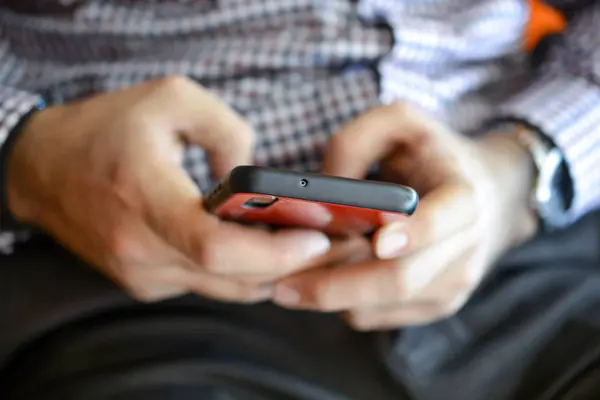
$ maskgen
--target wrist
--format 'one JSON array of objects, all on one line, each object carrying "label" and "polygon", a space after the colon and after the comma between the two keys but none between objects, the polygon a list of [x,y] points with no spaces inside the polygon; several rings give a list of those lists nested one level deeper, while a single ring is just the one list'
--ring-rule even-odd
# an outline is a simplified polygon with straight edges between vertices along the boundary
[{"label": "wrist", "polygon": [[514,246],[533,237],[540,227],[539,218],[531,203],[532,192],[535,185],[537,170],[531,154],[517,139],[514,135],[504,132],[498,132],[492,131],[479,140],[483,152],[492,173],[498,195],[503,207],[508,207],[508,216],[512,216],[511,223],[511,237]]},{"label": "wrist", "polygon": [[39,174],[32,172],[37,166],[38,162],[36,158],[40,156],[42,149],[36,144],[37,138],[48,129],[48,116],[52,109],[35,110],[28,115],[18,127],[14,141],[11,145],[5,161],[5,178],[4,185],[6,208],[12,217],[21,223],[30,224],[35,221],[35,212],[37,208],[34,204],[32,193],[32,188],[36,183]]}]

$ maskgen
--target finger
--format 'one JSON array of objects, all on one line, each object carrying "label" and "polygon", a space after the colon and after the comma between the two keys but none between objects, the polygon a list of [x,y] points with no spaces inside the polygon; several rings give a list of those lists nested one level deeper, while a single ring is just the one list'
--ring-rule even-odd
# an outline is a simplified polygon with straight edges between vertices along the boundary
[{"label": "finger", "polygon": [[[363,237],[358,236],[341,239],[331,239],[331,248],[327,253],[308,262],[301,270],[308,270],[316,268],[325,268],[332,265],[357,263],[365,261],[372,258],[371,246],[368,240]],[[278,270],[271,274],[262,275],[255,272],[250,272],[246,274],[237,274],[236,279],[242,282],[255,283],[272,283],[284,276],[288,273],[282,270]]]},{"label": "finger", "polygon": [[[198,218],[195,226],[188,223],[195,220],[189,217],[178,219],[173,217],[170,224],[164,226],[167,240],[193,261],[195,266],[215,275],[232,276],[265,275],[277,277],[287,275],[309,267],[314,261],[328,252],[331,246],[329,238],[321,232],[305,230],[281,230],[273,232],[240,226],[234,223],[213,220],[210,215],[203,218]],[[188,224],[181,228],[176,225]]]},{"label": "finger", "polygon": [[400,260],[385,260],[346,265],[331,269],[307,271],[285,279],[278,283],[276,287],[274,301],[279,304],[291,308],[314,309],[324,311],[335,311],[392,304],[411,300],[437,276],[439,275],[464,253],[473,240],[469,233],[455,235],[431,246],[423,251]]},{"label": "finger", "polygon": [[344,313],[344,318],[350,326],[359,331],[386,330],[395,329],[403,327],[430,324],[449,317],[457,313],[464,305],[467,302],[468,296],[458,296],[448,302],[442,303],[433,302],[429,303],[421,302],[398,306],[392,309],[382,310],[377,308],[354,310],[350,312]]},{"label": "finger", "polygon": [[282,230],[271,232],[220,220],[215,216],[205,212],[202,206],[200,193],[178,166],[170,165],[149,165],[144,172],[145,176],[139,189],[143,193],[141,206],[146,221],[156,234],[191,260],[198,266],[216,274],[285,274],[299,270],[314,258],[320,257],[330,249],[330,240],[322,232],[307,230]]},{"label": "finger", "polygon": [[272,285],[249,284],[217,276],[198,270],[194,271],[183,267],[188,263],[185,259],[176,265],[128,265],[125,270],[133,271],[131,278],[121,281],[125,290],[137,300],[147,302],[159,301],[189,293],[195,293],[215,300],[232,302],[251,303],[263,301],[271,297],[273,292]]},{"label": "finger", "polygon": [[371,166],[382,159],[399,145],[412,146],[432,138],[427,132],[444,132],[443,128],[415,110],[402,104],[395,104],[374,109],[358,117],[348,124],[338,133],[332,137],[324,158],[323,171],[328,174],[358,179],[364,178]]},{"label": "finger", "polygon": [[199,266],[212,273],[218,275],[243,277],[250,275],[268,275],[276,277],[288,275],[310,267],[314,264],[317,259],[325,255],[331,248],[331,241],[325,234],[315,231],[297,229],[281,230],[272,232],[245,227],[229,222],[219,222],[217,227],[210,232],[198,232],[195,237],[202,237],[201,241],[193,237],[188,243],[185,251]]},{"label": "finger", "polygon": [[475,202],[472,188],[468,183],[456,182],[443,185],[422,197],[419,205],[414,214],[409,218],[390,223],[379,230],[373,237],[373,245],[375,253],[379,259],[390,259],[416,252],[474,224],[477,215]]},{"label": "finger", "polygon": [[179,264],[158,264],[154,265],[136,264],[126,264],[119,267],[118,272],[114,277],[114,281],[127,292],[130,296],[139,301],[144,302],[156,302],[180,296],[190,292],[179,278],[183,270]]},{"label": "finger", "polygon": [[254,136],[251,126],[215,96],[191,80],[181,77],[165,78],[159,93],[162,97],[161,105],[168,104],[171,112],[165,114],[169,124],[174,127],[184,136],[186,140],[201,147],[207,154],[210,164],[215,175],[221,178],[237,165],[246,165],[251,163],[254,144]]},{"label": "finger", "polygon": [[480,245],[466,248],[465,252],[440,274],[433,279],[420,293],[413,301],[443,304],[449,304],[453,302],[456,297],[464,297],[469,298],[478,288],[486,273],[492,267],[486,259],[482,257],[483,252]]},{"label": "finger", "polygon": [[140,254],[148,251],[138,245],[124,244],[119,252],[120,257],[108,272],[131,296],[140,301],[149,302],[157,301],[179,296],[190,292],[221,301],[251,303],[265,300],[271,297],[272,285],[264,285],[257,282],[245,282],[212,274],[194,267],[194,263],[188,258],[161,242],[152,244],[152,241],[144,241],[154,247],[154,256],[148,260],[147,256],[139,257]]},{"label": "finger", "polygon": [[479,256],[476,248],[468,248],[452,265],[437,276],[416,296],[408,302],[376,307],[355,309],[345,313],[344,317],[352,327],[361,331],[389,329],[416,325],[429,324],[451,316],[459,312],[462,307],[467,303],[476,289],[483,275],[482,261]]},{"label": "finger", "polygon": [[179,297],[187,294],[190,292],[185,287],[165,284],[160,282],[152,285],[134,285],[133,287],[125,285],[121,285],[127,294],[137,301],[148,303],[162,301]]},{"label": "finger", "polygon": [[353,236],[345,238],[335,238],[331,239],[331,247],[329,251],[322,256],[317,258],[309,264],[307,268],[312,268],[343,264],[350,264],[364,262],[372,258],[373,256],[372,247],[368,239],[362,236]]},{"label": "finger", "polygon": [[394,297],[400,289],[397,288],[399,278],[395,275],[398,273],[394,261],[371,261],[333,268],[309,270],[297,275],[284,279],[276,284],[274,302],[285,307],[295,309],[305,309],[323,311],[339,311],[365,305],[377,304],[384,301],[386,297],[391,297],[389,293],[394,293]]},{"label": "finger", "polygon": [[249,304],[265,301],[271,298],[273,293],[273,286],[269,284],[262,284],[242,282],[234,280],[229,278],[206,273],[202,271],[191,271],[187,270],[181,278],[185,280],[184,287],[191,292],[203,296],[216,300],[226,302],[244,303]]},{"label": "finger", "polygon": [[[257,275],[251,274],[239,276],[234,279],[201,271],[182,270],[177,280],[170,285],[182,288],[187,292],[191,292],[221,301],[244,303],[254,303],[271,299],[273,292],[273,283],[278,277],[281,271],[274,275]],[[330,251],[310,264],[315,266],[344,261],[349,262],[353,259],[363,259],[370,254],[370,247],[368,241],[361,237],[334,240]],[[165,282],[161,282],[162,286],[168,286]]]}]

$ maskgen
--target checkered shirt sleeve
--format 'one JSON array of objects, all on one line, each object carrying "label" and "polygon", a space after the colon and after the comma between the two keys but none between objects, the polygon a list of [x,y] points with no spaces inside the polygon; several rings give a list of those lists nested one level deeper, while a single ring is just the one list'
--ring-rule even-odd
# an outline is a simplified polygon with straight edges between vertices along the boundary
[{"label": "checkered shirt sleeve", "polygon": [[536,125],[560,147],[566,159],[574,187],[574,199],[568,212],[571,223],[600,205],[600,29],[600,2],[572,0],[548,0],[552,5],[569,9],[570,21],[562,43],[556,45],[532,79],[526,56],[522,52],[523,33],[529,16],[528,3],[520,0],[480,0],[476,1],[450,0],[410,3],[400,0],[374,0],[360,3],[361,11],[370,20],[382,19],[394,28],[395,43],[392,51],[380,62],[382,102],[408,101],[445,118],[458,129],[470,130],[483,124],[485,120],[506,117],[520,118]]},{"label": "checkered shirt sleeve", "polygon": [[[104,92],[119,90],[147,80],[169,75],[185,75],[207,88],[253,125],[256,135],[255,162],[260,165],[301,170],[318,170],[322,151],[332,133],[360,113],[379,104],[377,75],[372,65],[390,50],[392,36],[386,28],[365,25],[358,16],[355,3],[349,0],[225,0],[221,1],[77,0],[0,0],[0,85],[23,91],[4,89],[2,100],[15,112],[36,101],[25,93],[39,93],[49,105],[62,104]],[[191,146],[185,152],[184,163],[186,171],[202,191],[208,191],[214,183],[202,148]],[[5,251],[14,241],[15,233],[3,233],[2,242]],[[17,113],[11,112],[3,123],[8,129],[18,118]]]},{"label": "checkered shirt sleeve", "polygon": [[552,49],[538,77],[515,96],[501,105],[499,114],[522,118],[539,127],[561,148],[567,162],[574,187],[574,196],[569,212],[570,220],[574,221],[588,212],[600,207],[600,29],[600,2],[595,3],[581,10],[571,22],[563,41]]},{"label": "checkered shirt sleeve", "polygon": [[[430,1],[388,0],[223,0],[218,2],[127,0],[0,0],[0,137],[4,137],[21,115],[38,100],[32,93],[38,93],[50,104],[60,104],[103,92],[118,90],[161,75],[184,75],[200,82],[248,120],[257,131],[256,162],[261,165],[306,170],[318,169],[323,147],[332,133],[355,116],[378,104],[403,100],[422,106],[448,122],[454,129],[471,132],[486,119],[503,114],[521,116],[541,126],[565,152],[575,184],[575,200],[571,211],[573,221],[600,203],[598,81],[600,53],[597,5],[592,5],[572,21],[566,46],[558,46],[539,80],[523,79],[527,72],[520,53],[521,36],[528,17],[527,2],[520,0],[440,0]],[[190,147],[185,154],[185,166],[191,178],[205,191],[214,184],[202,149]],[[14,234],[0,234],[0,250],[14,241]],[[578,0],[547,0],[564,3],[573,9]],[[379,21],[393,29],[381,28]]]}]

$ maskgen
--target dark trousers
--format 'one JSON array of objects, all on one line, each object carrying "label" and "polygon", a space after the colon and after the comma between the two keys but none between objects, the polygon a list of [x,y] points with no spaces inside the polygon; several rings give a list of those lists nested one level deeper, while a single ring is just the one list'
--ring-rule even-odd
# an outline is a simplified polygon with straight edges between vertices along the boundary
[{"label": "dark trousers", "polygon": [[350,331],[336,315],[286,311],[268,304],[245,306],[216,303],[192,296],[152,305],[134,303],[101,276],[43,237],[22,245],[14,255],[0,258],[0,400],[132,399],[161,400],[214,399],[336,399],[501,400],[600,399],[600,217],[596,215],[559,234],[540,237],[505,257],[460,314],[435,324],[392,332],[362,334]]}]

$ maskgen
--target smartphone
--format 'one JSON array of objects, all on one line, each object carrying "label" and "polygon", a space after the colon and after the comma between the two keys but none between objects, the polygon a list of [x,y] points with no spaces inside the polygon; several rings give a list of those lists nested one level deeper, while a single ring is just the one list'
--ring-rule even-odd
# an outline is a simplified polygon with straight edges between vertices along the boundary
[{"label": "smartphone", "polygon": [[419,200],[416,191],[409,187],[381,182],[341,178],[322,174],[297,172],[254,166],[240,166],[233,169],[225,180],[220,183],[204,200],[204,205],[207,210],[226,220],[235,220],[243,223],[267,225],[274,227],[290,227],[316,229],[333,235],[362,234],[370,234],[386,223],[406,218],[414,212]]}]

